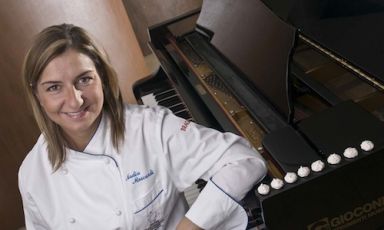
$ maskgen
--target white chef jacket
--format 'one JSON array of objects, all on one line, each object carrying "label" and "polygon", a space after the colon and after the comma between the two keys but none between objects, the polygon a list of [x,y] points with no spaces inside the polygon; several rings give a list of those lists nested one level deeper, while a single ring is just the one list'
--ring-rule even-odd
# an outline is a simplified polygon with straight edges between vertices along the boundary
[{"label": "white chef jacket", "polygon": [[[124,141],[118,151],[113,147],[110,135],[109,120],[105,112],[96,132],[83,152],[67,149],[68,153],[65,163],[54,173],[48,158],[45,137],[40,136],[36,144],[24,160],[19,171],[19,187],[22,197],[27,230],[42,229],[82,229],[102,230],[111,229],[175,229],[180,220],[185,216],[203,229],[245,229],[247,222],[247,216],[243,208],[237,203],[253,185],[265,175],[266,171],[265,163],[259,154],[251,148],[247,140],[230,133],[221,133],[175,116],[168,109],[133,105],[126,105],[125,110],[125,120],[126,132]],[[182,192],[200,178],[207,180],[207,184],[189,211]]]}]

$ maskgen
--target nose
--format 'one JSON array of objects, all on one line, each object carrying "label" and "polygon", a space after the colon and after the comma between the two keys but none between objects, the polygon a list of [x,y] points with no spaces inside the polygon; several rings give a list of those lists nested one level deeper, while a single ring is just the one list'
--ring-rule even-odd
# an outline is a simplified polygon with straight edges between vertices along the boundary
[{"label": "nose", "polygon": [[83,92],[75,87],[73,86],[71,86],[68,90],[67,96],[66,98],[66,102],[69,107],[75,109],[79,108],[83,105],[84,101],[83,96],[82,97]]}]

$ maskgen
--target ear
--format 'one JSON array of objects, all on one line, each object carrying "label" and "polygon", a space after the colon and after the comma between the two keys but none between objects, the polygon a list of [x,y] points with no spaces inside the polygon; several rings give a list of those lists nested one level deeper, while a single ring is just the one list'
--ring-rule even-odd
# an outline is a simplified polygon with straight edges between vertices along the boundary
[{"label": "ear", "polygon": [[39,103],[41,107],[44,107],[41,101],[40,95],[39,94],[36,88],[34,91],[33,89],[33,93]]}]

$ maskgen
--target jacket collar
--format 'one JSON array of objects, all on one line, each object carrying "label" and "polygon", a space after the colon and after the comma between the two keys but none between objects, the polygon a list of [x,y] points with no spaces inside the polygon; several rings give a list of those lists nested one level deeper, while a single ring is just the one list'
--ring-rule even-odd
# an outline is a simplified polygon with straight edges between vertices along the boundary
[{"label": "jacket collar", "polygon": [[110,127],[109,123],[110,123],[108,116],[106,112],[103,112],[102,117],[99,124],[97,129],[90,141],[84,150],[84,151],[81,152],[70,149],[67,149],[70,157],[80,158],[85,157],[82,155],[111,155],[113,154],[109,151],[112,151],[112,145],[110,131]]}]

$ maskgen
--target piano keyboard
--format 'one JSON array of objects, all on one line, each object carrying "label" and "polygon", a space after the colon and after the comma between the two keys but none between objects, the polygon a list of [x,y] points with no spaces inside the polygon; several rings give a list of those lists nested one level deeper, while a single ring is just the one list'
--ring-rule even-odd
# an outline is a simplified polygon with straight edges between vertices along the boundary
[{"label": "piano keyboard", "polygon": [[[190,114],[190,113],[178,94],[174,88],[173,88],[168,84],[161,89],[154,92],[150,93],[141,97],[141,99],[144,105],[152,106],[156,106],[158,105],[166,107],[172,111],[175,115],[190,121],[194,120]],[[199,194],[200,188],[201,188],[200,184],[195,183],[184,191],[184,195],[186,199],[189,206],[193,204]]]},{"label": "piano keyboard", "polygon": [[184,191],[184,195],[186,199],[189,206],[190,208],[191,206],[197,198],[199,194],[200,189],[199,189],[197,184],[195,182],[193,185],[189,187]]},{"label": "piano keyboard", "polygon": [[156,92],[145,95],[141,97],[142,102],[146,105],[153,106],[158,105],[166,107],[172,111],[175,115],[185,119],[191,121],[193,120],[186,106],[182,101],[174,88],[169,88],[164,91]]}]

